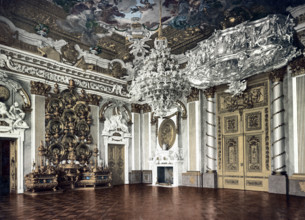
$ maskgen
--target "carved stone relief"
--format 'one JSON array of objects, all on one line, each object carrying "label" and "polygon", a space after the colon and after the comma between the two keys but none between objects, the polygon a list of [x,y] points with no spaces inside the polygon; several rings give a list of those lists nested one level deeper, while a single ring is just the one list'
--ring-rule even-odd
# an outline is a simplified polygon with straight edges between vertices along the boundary
[{"label": "carved stone relief", "polygon": [[105,103],[102,107],[100,111],[100,118],[101,122],[104,122],[104,126],[103,133],[106,134],[117,131],[120,131],[124,133],[129,133],[129,126],[132,122],[131,121],[131,114],[129,110],[124,104],[110,101]]}]

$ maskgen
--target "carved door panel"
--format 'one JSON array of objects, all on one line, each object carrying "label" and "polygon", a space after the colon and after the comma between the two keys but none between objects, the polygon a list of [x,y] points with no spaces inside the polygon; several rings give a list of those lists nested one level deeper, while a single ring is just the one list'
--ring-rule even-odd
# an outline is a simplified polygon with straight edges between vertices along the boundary
[{"label": "carved door panel", "polygon": [[17,151],[16,153],[17,147],[17,141],[10,141],[10,191],[11,193],[15,193],[16,192],[17,174]]},{"label": "carved door panel", "polygon": [[115,145],[109,144],[108,147],[108,162],[109,168],[112,173],[112,184],[115,185],[119,185],[124,184],[124,160],[124,145]]},{"label": "carved door panel", "polygon": [[222,159],[223,157],[223,174],[219,181],[220,187],[236,189],[244,189],[244,155],[243,140],[243,136],[242,132],[243,130],[243,126],[240,115],[237,113],[231,113],[229,114],[225,114],[222,116],[223,140]]},{"label": "carved door panel", "polygon": [[244,110],[243,116],[244,120],[244,144],[245,152],[244,150],[245,166],[245,189],[249,190],[266,191],[268,190],[268,176],[270,175],[269,168],[269,139],[268,118],[264,117],[268,116],[268,108],[260,108],[258,109]]}]

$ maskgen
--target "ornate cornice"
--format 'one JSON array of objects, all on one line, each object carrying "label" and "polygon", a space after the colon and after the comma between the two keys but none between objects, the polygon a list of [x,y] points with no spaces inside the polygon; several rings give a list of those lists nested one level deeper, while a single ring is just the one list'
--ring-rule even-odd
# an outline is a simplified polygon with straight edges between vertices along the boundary
[{"label": "ornate cornice", "polygon": [[70,66],[65,64],[19,50],[1,45],[0,46],[0,67],[18,73],[18,75],[23,75],[32,80],[34,76],[36,81],[45,80],[49,82],[64,84],[68,84],[70,79],[74,80],[77,87],[89,90],[93,90],[98,93],[103,94],[103,96],[109,97],[115,96],[122,100],[129,98],[128,93],[126,90],[126,82],[115,78],[91,71],[85,71],[79,68]]},{"label": "ornate cornice", "polygon": [[215,94],[215,87],[212,87],[205,89],[203,92],[207,99],[208,98],[214,98]]},{"label": "ornate cornice", "polygon": [[31,88],[30,91],[31,89],[31,94],[39,95],[43,96],[47,96],[49,93],[51,89],[51,86],[40,82],[32,81],[30,83]]},{"label": "ornate cornice", "polygon": [[283,68],[271,71],[269,75],[270,80],[273,82],[278,82],[283,81],[284,76],[287,72],[287,67],[283,67]]},{"label": "ornate cornice", "polygon": [[190,102],[199,101],[200,97],[200,89],[195,88],[191,88],[191,92],[190,93],[187,97],[187,101],[188,103]]},{"label": "ornate cornice", "polygon": [[296,76],[305,74],[305,57],[303,56],[291,62],[289,65],[291,69],[291,74],[294,78]]}]

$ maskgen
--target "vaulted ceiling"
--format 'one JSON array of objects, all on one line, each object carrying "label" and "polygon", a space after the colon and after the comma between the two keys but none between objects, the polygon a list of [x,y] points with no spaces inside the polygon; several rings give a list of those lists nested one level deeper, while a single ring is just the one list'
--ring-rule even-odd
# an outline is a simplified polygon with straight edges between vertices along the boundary
[{"label": "vaulted ceiling", "polygon": [[[1,15],[11,20],[17,28],[21,28],[31,33],[36,33],[35,27],[39,24],[43,24],[48,30],[47,36],[55,40],[63,39],[72,44],[78,44],[82,49],[87,50],[91,47],[96,47],[100,50],[99,57],[111,60],[116,59],[120,59],[126,62],[132,61],[134,57],[130,52],[130,43],[127,39],[127,35],[132,33],[136,25],[142,29],[148,31],[152,34],[152,39],[158,35],[154,32],[158,29],[159,15],[159,0],[46,0],[2,0],[0,3],[0,11]],[[297,6],[305,3],[305,0],[287,0],[283,1],[271,0],[162,0],[162,9],[163,33],[167,38],[169,42],[169,46],[174,54],[180,54],[195,47],[197,43],[211,36],[215,29],[224,29],[234,26],[248,20],[256,20],[270,14],[281,14],[288,15],[286,8],[290,6]],[[153,39],[145,43],[153,48]],[[70,54],[71,58],[76,55]]]}]

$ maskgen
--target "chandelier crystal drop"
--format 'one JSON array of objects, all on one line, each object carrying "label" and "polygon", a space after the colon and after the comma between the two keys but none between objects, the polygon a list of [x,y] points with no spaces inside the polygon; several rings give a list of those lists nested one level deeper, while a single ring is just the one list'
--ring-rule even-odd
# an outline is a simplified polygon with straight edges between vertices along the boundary
[{"label": "chandelier crystal drop", "polygon": [[139,70],[136,77],[132,82],[130,93],[133,101],[141,101],[150,105],[156,116],[166,116],[175,105],[177,101],[186,95],[188,95],[190,90],[190,84],[185,73],[179,70],[179,66],[178,62],[170,52],[170,48],[167,47],[168,45],[166,37],[157,37],[154,42],[154,48],[148,56],[144,58],[143,65]]}]

